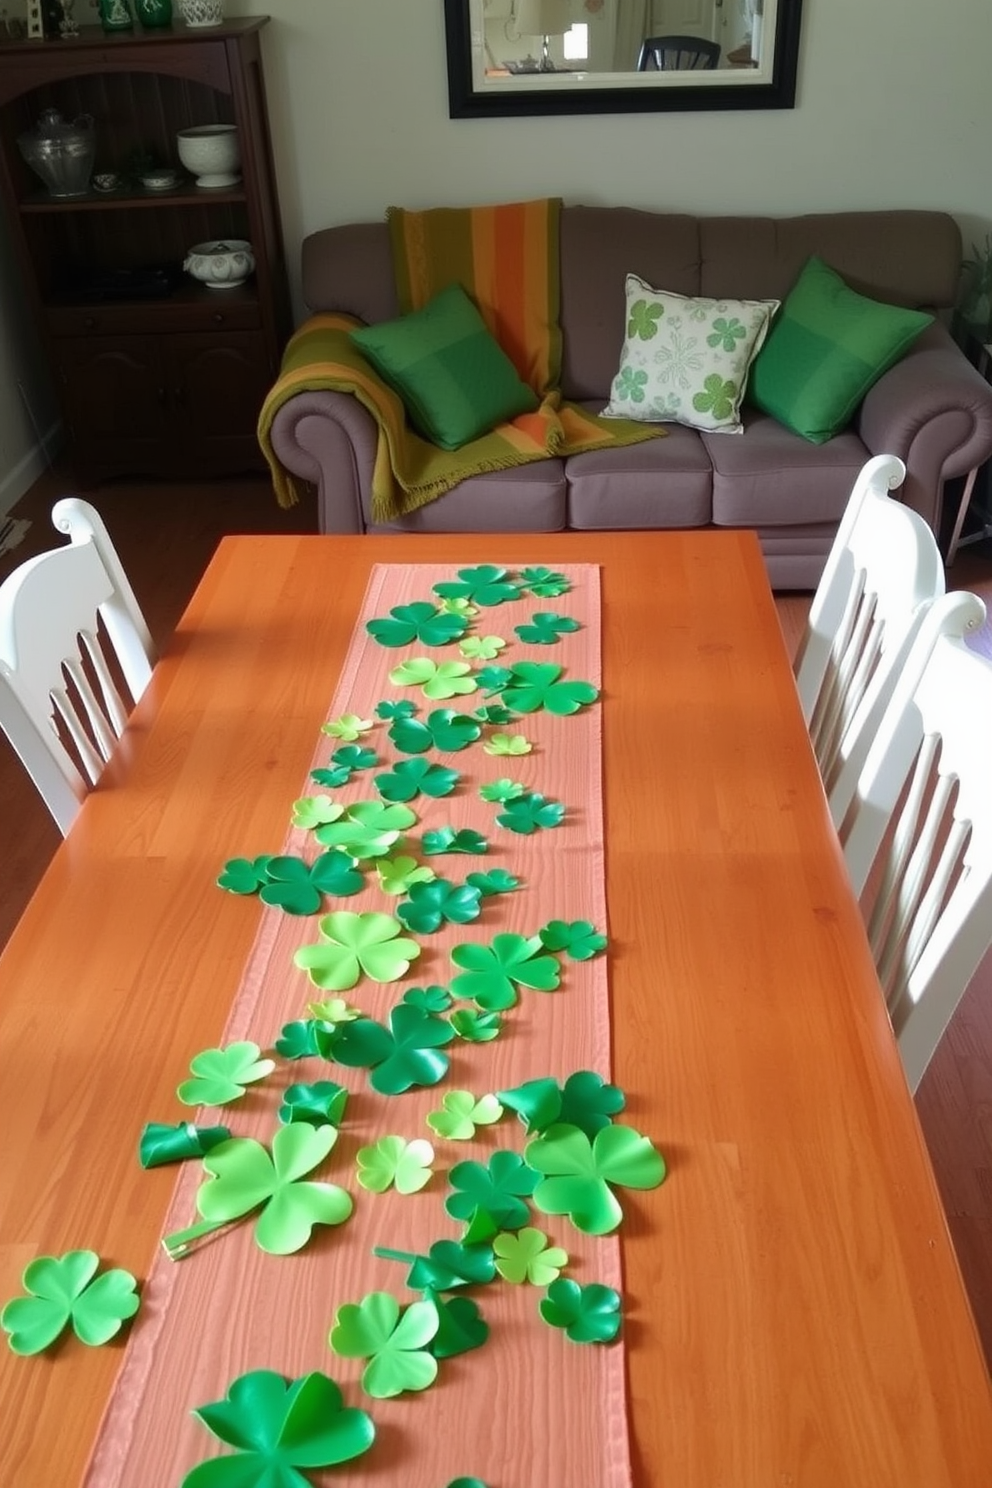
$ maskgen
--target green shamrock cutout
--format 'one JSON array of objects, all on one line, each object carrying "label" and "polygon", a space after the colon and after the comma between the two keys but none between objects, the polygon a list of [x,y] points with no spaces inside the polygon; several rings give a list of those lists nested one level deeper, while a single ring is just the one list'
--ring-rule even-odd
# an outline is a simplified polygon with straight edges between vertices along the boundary
[{"label": "green shamrock cutout", "polygon": [[189,1064],[194,1078],[181,1082],[176,1094],[183,1104],[217,1106],[232,1102],[245,1094],[245,1087],[264,1078],[274,1070],[275,1064],[272,1059],[260,1057],[261,1051],[256,1043],[249,1041],[237,1041],[223,1048],[209,1049],[196,1054]]},{"label": "green shamrock cutout", "polygon": [[188,1122],[181,1122],[174,1125],[147,1123],[143,1129],[139,1142],[139,1160],[142,1167],[147,1169],[193,1158],[200,1158],[213,1147],[230,1137],[230,1131],[225,1126],[201,1127]]},{"label": "green shamrock cutout", "polygon": [[[499,693],[512,681],[512,673],[509,668],[500,666],[489,666],[480,670],[476,675],[478,686],[489,696],[495,693]],[[496,706],[506,706],[502,703]]]},{"label": "green shamrock cutout", "polygon": [[135,1277],[121,1269],[110,1269],[97,1276],[101,1258],[91,1250],[74,1250],[57,1257],[42,1255],[28,1264],[21,1281],[29,1296],[11,1299],[0,1313],[0,1325],[8,1334],[9,1348],[23,1357],[41,1352],[56,1340],[70,1322],[81,1343],[98,1347],[117,1335],[124,1321],[134,1316],[139,1307]]},{"label": "green shamrock cutout", "polygon": [[254,859],[236,858],[228,861],[216,881],[220,887],[238,895],[253,895],[268,881],[268,868],[272,855],[262,855]]},{"label": "green shamrock cutout", "polygon": [[437,1308],[438,1317],[438,1328],[430,1346],[431,1353],[438,1359],[455,1357],[480,1346],[485,1343],[489,1335],[489,1326],[480,1315],[478,1305],[469,1297],[457,1296],[447,1300],[438,1296],[433,1289],[427,1288],[423,1297]]},{"label": "green shamrock cutout", "polygon": [[466,882],[470,885],[479,889],[482,896],[486,897],[501,893],[511,892],[520,887],[521,879],[503,869],[495,868],[485,872],[474,872],[466,875]]},{"label": "green shamrock cutout", "polygon": [[341,766],[317,767],[310,771],[310,778],[314,783],[330,789],[337,789],[348,783],[351,778],[352,772],[349,768]]},{"label": "green shamrock cutout", "polygon": [[461,1476],[449,1483],[446,1488],[487,1488],[487,1485],[481,1479],[474,1477]]},{"label": "green shamrock cutout", "polygon": [[358,715],[352,713],[343,715],[339,718],[328,722],[321,726],[321,732],[333,737],[349,742],[356,742],[363,733],[370,731],[373,725],[371,720],[362,718]]},{"label": "green shamrock cutout", "polygon": [[501,1030],[501,1014],[495,1011],[486,1012],[471,1008],[457,1010],[451,1013],[449,1021],[456,1034],[466,1042],[484,1043],[497,1038]]},{"label": "green shamrock cutout", "polygon": [[415,1301],[402,1310],[396,1299],[387,1292],[371,1292],[359,1304],[344,1304],[337,1311],[335,1324],[329,1335],[330,1348],[341,1357],[368,1359],[361,1381],[364,1391],[376,1398],[389,1398],[407,1391],[420,1391],[430,1386],[437,1377],[438,1364],[428,1347],[438,1331],[439,1322],[438,1309],[432,1301]]},{"label": "green shamrock cutout", "polygon": [[463,971],[451,982],[451,991],[455,997],[473,1001],[484,1011],[502,1011],[517,1004],[517,985],[540,991],[554,991],[560,984],[560,966],[555,957],[541,954],[543,948],[537,936],[526,937],[513,933],[502,933],[495,936],[489,946],[472,943],[460,943],[452,948],[449,959]]},{"label": "green shamrock cutout", "polygon": [[281,1126],[274,1134],[270,1153],[263,1144],[250,1138],[234,1138],[209,1152],[202,1163],[209,1176],[196,1195],[198,1213],[211,1225],[221,1225],[241,1218],[260,1206],[264,1206],[256,1222],[255,1241],[263,1251],[281,1256],[298,1251],[307,1243],[316,1224],[335,1226],[347,1221],[353,1210],[352,1198],[344,1189],[329,1183],[300,1181],[330,1153],[338,1136],[335,1126],[300,1122]]},{"label": "green shamrock cutout", "polygon": [[441,1049],[454,1038],[454,1032],[446,1021],[408,1003],[399,1003],[390,1011],[388,1028],[372,1019],[360,1019],[346,1025],[337,1033],[328,1056],[345,1066],[371,1069],[369,1084],[380,1094],[397,1095],[414,1086],[431,1086],[437,1084],[447,1072],[449,1061]]},{"label": "green shamrock cutout", "polygon": [[469,1161],[456,1164],[448,1176],[453,1190],[444,1203],[450,1217],[469,1223],[482,1210],[499,1230],[518,1230],[526,1224],[530,1216],[525,1198],[532,1195],[540,1179],[539,1173],[531,1168],[518,1153],[500,1149],[492,1154],[487,1165]]},{"label": "green shamrock cutout", "polygon": [[506,724],[515,716],[512,711],[501,704],[487,704],[475,710],[474,717],[483,723],[498,725]]},{"label": "green shamrock cutout", "polygon": [[590,959],[598,952],[604,949],[608,943],[606,935],[597,931],[592,923],[580,920],[569,922],[561,920],[552,920],[539,930],[538,935],[546,949],[556,952],[563,952],[574,960],[584,961]]},{"label": "green shamrock cutout", "polygon": [[631,306],[627,330],[627,336],[645,341],[653,339],[658,333],[658,322],[665,312],[664,304],[656,301],[652,302],[642,299],[637,301]]},{"label": "green shamrock cutout", "polygon": [[497,657],[505,647],[507,643],[504,639],[498,636],[469,636],[460,642],[459,651],[466,658],[476,660],[491,660]]},{"label": "green shamrock cutout", "polygon": [[311,830],[339,819],[344,811],[344,807],[325,794],[300,798],[293,803],[291,820],[294,827]]},{"label": "green shamrock cutout", "polygon": [[519,639],[527,644],[546,645],[555,644],[562,634],[574,632],[581,628],[579,622],[570,617],[562,616],[554,612],[535,612],[532,616],[530,622],[515,627],[515,632]]},{"label": "green shamrock cutout", "polygon": [[343,1407],[341,1391],[333,1379],[317,1371],[290,1381],[269,1370],[257,1370],[240,1376],[231,1383],[224,1400],[196,1408],[193,1413],[218,1440],[237,1449],[235,1456],[218,1456],[201,1463],[186,1475],[180,1488],[310,1488],[311,1481],[300,1469],[332,1467],[351,1460],[365,1453],[375,1440],[375,1427],[370,1416],[362,1410]]},{"label": "green shamrock cutout", "polygon": [[359,859],[385,856],[399,840],[402,831],[417,821],[416,814],[404,804],[388,804],[378,800],[357,802],[343,808],[340,818],[331,823],[317,827],[314,834],[318,841],[325,846],[339,848]]},{"label": "green shamrock cutout", "polygon": [[323,938],[320,943],[301,947],[294,953],[294,963],[307,972],[312,982],[323,990],[344,991],[355,986],[364,974],[376,982],[387,983],[400,979],[420,953],[420,948],[415,941],[400,937],[401,924],[393,917],[376,912],[335,911],[321,918],[318,927]]},{"label": "green shamrock cutout", "polygon": [[514,1087],[497,1092],[497,1097],[505,1107],[516,1112],[528,1134],[544,1131],[560,1120],[562,1093],[557,1081],[550,1077],[532,1079]]},{"label": "green shamrock cutout", "polygon": [[375,710],[377,716],[381,719],[387,721],[409,718],[416,714],[417,710],[416,704],[410,700],[404,699],[399,701],[385,700],[378,703]]},{"label": "green shamrock cutout", "polygon": [[482,835],[471,829],[465,827],[456,831],[450,825],[423,833],[421,844],[423,852],[427,855],[437,855],[449,853],[485,854],[488,850],[488,843]]},{"label": "green shamrock cutout", "polygon": [[725,420],[732,415],[738,388],[732,379],[724,380],[716,373],[712,373],[704,379],[702,390],[694,395],[692,401],[693,407],[700,413],[711,413],[715,420]]},{"label": "green shamrock cutout", "polygon": [[400,760],[391,771],[374,777],[373,783],[384,800],[395,802],[408,802],[421,793],[432,798],[441,798],[450,794],[460,779],[458,771],[417,758]]},{"label": "green shamrock cutout", "polygon": [[511,668],[512,681],[503,691],[503,701],[518,712],[526,714],[542,709],[554,715],[563,716],[574,714],[584,705],[590,704],[598,698],[599,690],[587,681],[573,680],[560,680],[564,668],[556,663],[516,662]]},{"label": "green shamrock cutout", "polygon": [[492,735],[482,746],[486,754],[498,757],[516,757],[530,753],[533,747],[524,735],[520,734],[512,735],[500,732]]},{"label": "green shamrock cutout", "polygon": [[543,598],[557,597],[571,589],[571,583],[563,573],[553,571],[541,566],[524,568],[519,575],[521,586],[536,597]]},{"label": "green shamrock cutout", "polygon": [[465,597],[443,597],[440,604],[440,608],[443,613],[457,614],[463,617],[466,621],[475,618],[479,612]]},{"label": "green shamrock cutout", "polygon": [[406,1004],[419,1008],[428,1013],[437,1014],[447,1011],[451,1006],[452,1000],[451,995],[444,987],[434,985],[422,988],[418,987],[409,988],[404,992],[402,1001]]},{"label": "green shamrock cutout", "polygon": [[339,1024],[352,1021],[363,1015],[360,1011],[341,998],[310,1002],[308,1009],[312,1016],[320,1022],[335,1027]]},{"label": "green shamrock cutout", "polygon": [[319,1054],[319,1049],[316,1037],[316,1019],[296,1020],[284,1025],[274,1045],[276,1051],[281,1057],[292,1061]]},{"label": "green shamrock cutout", "polygon": [[549,1245],[548,1237],[537,1229],[527,1226],[514,1233],[501,1233],[494,1237],[492,1244],[497,1272],[506,1280],[515,1284],[528,1283],[535,1286],[546,1287],[558,1278],[562,1268],[568,1264],[568,1254],[559,1247]]},{"label": "green shamrock cutout", "polygon": [[283,1102],[278,1111],[279,1120],[285,1124],[305,1122],[313,1126],[329,1125],[336,1128],[340,1126],[344,1116],[348,1098],[347,1089],[332,1081],[319,1081],[312,1084],[293,1084],[286,1089]]},{"label": "green shamrock cutout", "polygon": [[591,1139],[625,1107],[625,1097],[619,1087],[608,1083],[595,1071],[579,1070],[570,1075],[561,1087],[551,1077],[533,1079],[511,1089],[499,1091],[497,1096],[505,1106],[517,1112],[528,1133],[542,1132],[559,1123],[578,1127]]},{"label": "green shamrock cutout", "polygon": [[480,798],[487,802],[504,803],[525,795],[525,788],[522,783],[515,782],[507,778],[502,778],[480,786],[478,792]]},{"label": "green shamrock cutout", "polygon": [[390,611],[390,618],[374,619],[367,622],[366,631],[384,647],[399,647],[418,641],[423,645],[440,646],[461,638],[465,634],[466,622],[462,616],[441,611],[430,603],[417,602],[393,607]]},{"label": "green shamrock cutout", "polygon": [[420,686],[424,696],[432,700],[440,700],[458,696],[468,695],[477,690],[477,685],[467,661],[447,661],[438,663],[429,658],[414,658],[400,664],[389,672],[389,680],[396,686]]},{"label": "green shamrock cutout", "polygon": [[505,568],[487,564],[457,570],[458,580],[442,581],[433,585],[433,591],[443,599],[466,599],[472,604],[488,608],[519,597],[519,586],[514,582]]},{"label": "green shamrock cutout", "polygon": [[285,912],[299,916],[314,914],[321,908],[323,894],[346,897],[356,894],[364,887],[364,876],[356,869],[356,859],[336,849],[321,854],[310,866],[301,859],[290,856],[272,857],[269,866],[270,882],[262,887],[259,897],[264,903],[282,908]]},{"label": "green shamrock cutout", "polygon": [[407,1141],[401,1136],[387,1135],[373,1144],[360,1148],[357,1154],[357,1178],[360,1185],[368,1191],[382,1193],[392,1186],[401,1194],[411,1194],[424,1188],[433,1176],[431,1167],[434,1157],[434,1150],[430,1143],[422,1139]]},{"label": "green shamrock cutout", "polygon": [[427,1124],[437,1135],[450,1140],[470,1140],[475,1136],[477,1126],[487,1126],[499,1121],[504,1110],[494,1095],[485,1095],[478,1099],[470,1091],[452,1090],[445,1093],[440,1110],[430,1112],[426,1118]]},{"label": "green shamrock cutout", "polygon": [[522,835],[529,835],[539,829],[553,828],[561,824],[565,814],[565,807],[559,802],[548,800],[539,793],[527,793],[506,802],[504,810],[497,814],[496,822],[507,829]]},{"label": "green shamrock cutout", "polygon": [[468,1285],[487,1284],[496,1277],[495,1262],[491,1244],[469,1245],[456,1241],[442,1240],[431,1244],[428,1256],[417,1255],[382,1247],[374,1247],[373,1252],[377,1257],[404,1262],[410,1267],[405,1284],[412,1290],[440,1292],[459,1289]]},{"label": "green shamrock cutout", "polygon": [[618,1227],[624,1214],[609,1184],[646,1190],[662,1183],[666,1170],[663,1158],[650,1141],[631,1128],[613,1124],[601,1128],[591,1140],[580,1128],[565,1123],[552,1125],[543,1136],[533,1138],[524,1150],[527,1163],[543,1175],[533,1193],[534,1204],[547,1214],[567,1214],[577,1229],[590,1234],[607,1234]]},{"label": "green shamrock cutout", "polygon": [[334,751],[332,758],[332,767],[312,770],[310,778],[317,783],[332,788],[337,788],[348,783],[353,773],[374,767],[377,762],[377,756],[373,750],[356,745],[346,745]]},{"label": "green shamrock cutout", "polygon": [[389,736],[394,745],[403,753],[412,755],[421,754],[432,748],[445,752],[459,752],[473,743],[481,736],[482,724],[470,715],[457,713],[451,709],[435,709],[423,721],[415,718],[398,719],[390,727]]},{"label": "green shamrock cutout", "polygon": [[445,923],[466,924],[479,917],[481,895],[480,890],[467,884],[459,885],[453,884],[442,878],[436,878],[431,882],[412,885],[408,899],[397,906],[396,915],[408,929],[416,933],[434,933]]},{"label": "green shamrock cutout", "polygon": [[385,893],[394,897],[407,894],[412,884],[431,881],[436,875],[435,870],[427,865],[421,865],[414,857],[401,855],[394,858],[379,859],[375,865],[380,889]]},{"label": "green shamrock cutout", "polygon": [[552,1282],[539,1306],[541,1316],[550,1325],[564,1330],[569,1338],[576,1343],[608,1343],[619,1334],[622,1319],[620,1294],[614,1289],[599,1283],[592,1283],[582,1287],[572,1279],[561,1278]]}]

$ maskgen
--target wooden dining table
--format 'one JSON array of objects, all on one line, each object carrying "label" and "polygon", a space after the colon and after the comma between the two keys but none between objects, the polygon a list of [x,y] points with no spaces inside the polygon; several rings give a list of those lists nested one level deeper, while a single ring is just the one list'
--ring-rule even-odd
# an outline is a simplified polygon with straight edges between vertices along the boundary
[{"label": "wooden dining table", "polygon": [[[142,1279],[155,1256],[176,1173],[137,1165],[134,1132],[148,1113],[175,1105],[176,1072],[221,1036],[257,919],[211,886],[233,843],[278,841],[305,776],[374,564],[598,564],[601,573],[606,867],[615,1081],[636,1094],[637,1125],[656,1134],[670,1166],[664,1187],[642,1195],[622,1238],[624,1286],[635,1306],[625,1339],[634,1484],[639,1488],[986,1488],[992,1477],[992,1391],[922,1136],[813,758],[758,544],[750,532],[711,531],[516,535],[226,537],[219,545],[104,776],[56,853],[0,960],[0,1302],[20,1294],[22,1269],[35,1257],[87,1246]],[[0,1483],[6,1488],[76,1488],[81,1482],[125,1348],[125,1336],[94,1350],[71,1337],[41,1355],[21,1358],[0,1344]],[[493,1488],[540,1488],[494,1478]]]}]

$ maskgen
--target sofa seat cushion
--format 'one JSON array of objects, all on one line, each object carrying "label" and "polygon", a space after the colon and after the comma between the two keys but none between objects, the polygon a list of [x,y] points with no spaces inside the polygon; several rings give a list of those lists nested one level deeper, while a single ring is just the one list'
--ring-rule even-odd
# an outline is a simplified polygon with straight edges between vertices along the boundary
[{"label": "sofa seat cushion", "polygon": [[776,527],[827,523],[836,524],[844,510],[856,476],[870,453],[855,433],[847,431],[822,444],[812,444],[767,415],[744,408],[745,434],[739,438],[714,432],[699,435],[713,470],[712,521],[721,526]]},{"label": "sofa seat cushion", "polygon": [[[708,525],[711,519],[711,461],[696,431],[678,426],[667,426],[666,437],[625,448],[594,451],[570,457],[566,466],[568,485],[568,526],[580,530],[687,528]],[[741,442],[728,437],[728,442]]]},{"label": "sofa seat cushion", "polygon": [[[565,462],[558,458],[548,458],[519,466],[467,478],[450,491],[407,515],[387,524],[376,524],[372,520],[369,498],[365,493],[362,500],[365,529],[370,532],[556,532],[566,528],[566,491]],[[617,450],[616,455],[632,452]]]}]

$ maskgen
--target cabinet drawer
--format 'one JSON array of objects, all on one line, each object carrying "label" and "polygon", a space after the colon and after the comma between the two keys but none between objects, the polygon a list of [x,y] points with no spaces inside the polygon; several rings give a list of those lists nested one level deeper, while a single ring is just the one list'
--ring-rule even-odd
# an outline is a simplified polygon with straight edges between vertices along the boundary
[{"label": "cabinet drawer", "polygon": [[47,317],[49,330],[53,336],[76,336],[173,333],[187,331],[212,331],[255,330],[261,325],[258,301],[245,298],[226,299],[227,291],[214,291],[208,300],[202,294],[194,300],[170,298],[147,302],[56,307],[48,308]]}]

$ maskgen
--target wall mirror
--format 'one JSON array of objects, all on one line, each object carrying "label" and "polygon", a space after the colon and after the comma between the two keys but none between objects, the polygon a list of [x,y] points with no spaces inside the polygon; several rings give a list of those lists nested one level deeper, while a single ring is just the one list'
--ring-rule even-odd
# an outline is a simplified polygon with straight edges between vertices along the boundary
[{"label": "wall mirror", "polygon": [[444,0],[450,116],[454,118],[675,110],[769,109],[794,107],[802,0]]}]

